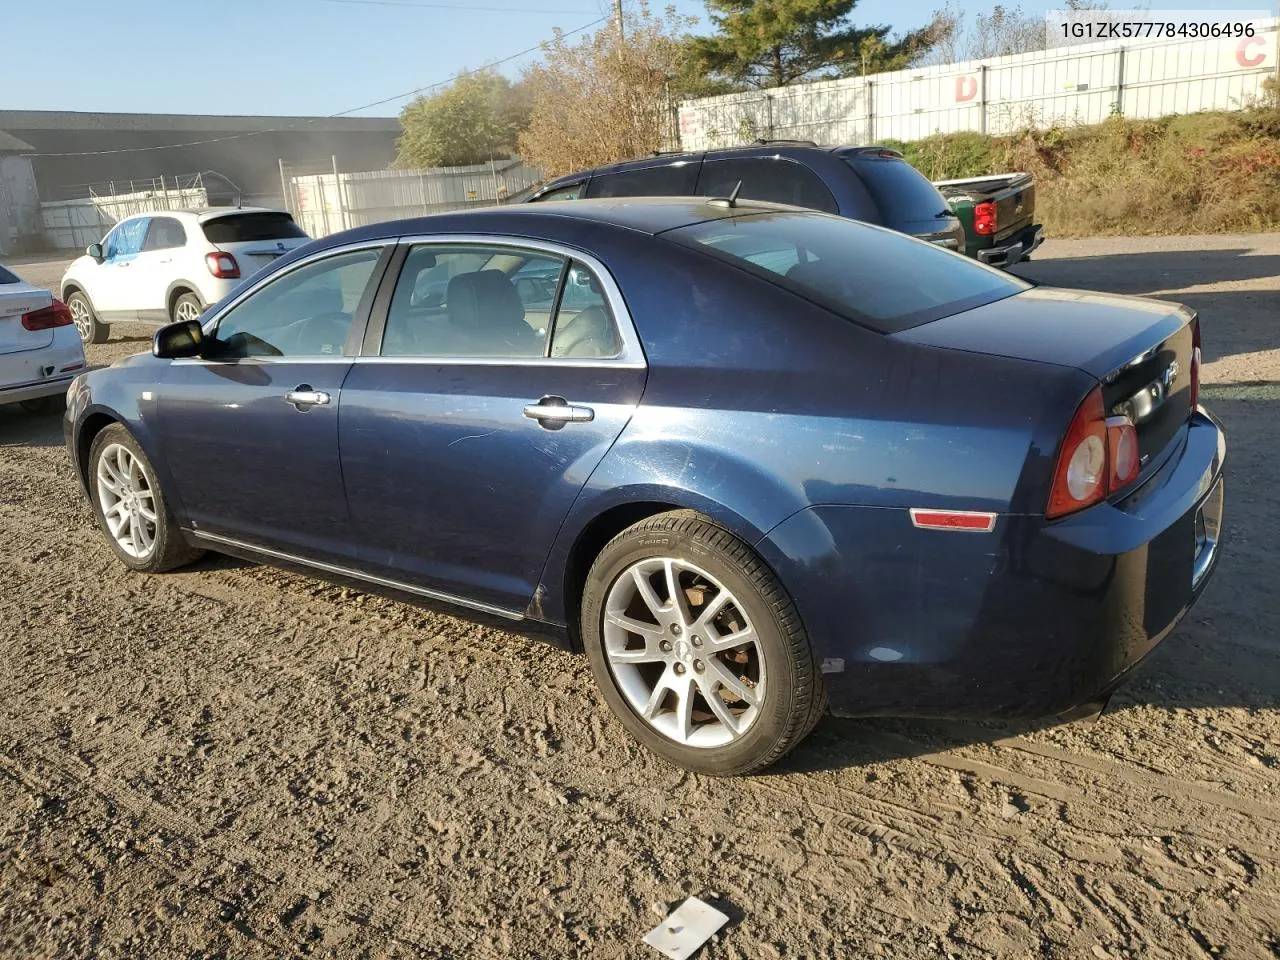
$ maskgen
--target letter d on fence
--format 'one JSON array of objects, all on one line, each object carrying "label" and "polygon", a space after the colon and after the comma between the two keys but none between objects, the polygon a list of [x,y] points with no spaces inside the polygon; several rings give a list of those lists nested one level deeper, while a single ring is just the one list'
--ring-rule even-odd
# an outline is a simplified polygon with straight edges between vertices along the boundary
[{"label": "letter d on fence", "polygon": [[956,76],[956,92],[955,96],[956,102],[964,102],[972,100],[976,97],[978,90],[978,85],[977,80],[974,76],[968,75]]}]

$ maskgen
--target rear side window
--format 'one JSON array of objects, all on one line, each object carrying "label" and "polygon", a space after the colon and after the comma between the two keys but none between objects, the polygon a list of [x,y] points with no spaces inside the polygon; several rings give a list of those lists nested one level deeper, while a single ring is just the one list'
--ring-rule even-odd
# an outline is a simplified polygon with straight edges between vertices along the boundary
[{"label": "rear side window", "polygon": [[202,226],[206,239],[211,243],[216,244],[306,238],[305,232],[300,229],[288,213],[248,213],[222,217],[205,222]]},{"label": "rear side window", "polygon": [[0,284],[14,284],[20,282],[18,277],[7,270],[4,267],[0,266]]},{"label": "rear side window", "polygon": [[951,214],[949,206],[941,194],[926,177],[904,160],[895,157],[857,156],[845,160],[860,176],[882,214],[884,222],[906,222],[927,220]]},{"label": "rear side window", "polygon": [[186,242],[185,230],[178,220],[168,217],[157,217],[152,219],[142,248],[144,252],[170,249],[184,246]]},{"label": "rear side window", "polygon": [[780,158],[751,158],[746,159],[710,160],[704,162],[697,192],[700,196],[728,197],[740,180],[742,185],[738,195],[742,198],[804,207],[835,213],[839,208],[827,187],[815,173],[797,162]]},{"label": "rear side window", "polygon": [[687,196],[693,194],[697,173],[697,164],[690,161],[594,176],[585,195],[594,198],[656,196]]},{"label": "rear side window", "polygon": [[796,212],[759,214],[701,223],[667,232],[663,236],[711,254],[765,278],[858,323],[883,333],[893,333],[1017,294],[1030,286],[1011,276],[901,234],[841,218]]}]

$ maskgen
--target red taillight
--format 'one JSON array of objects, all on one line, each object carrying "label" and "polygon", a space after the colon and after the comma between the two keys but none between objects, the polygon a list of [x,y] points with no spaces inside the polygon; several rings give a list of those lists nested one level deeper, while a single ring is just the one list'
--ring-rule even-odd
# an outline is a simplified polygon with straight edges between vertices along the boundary
[{"label": "red taillight", "polygon": [[210,272],[215,278],[224,279],[236,279],[240,277],[240,268],[234,256],[225,252],[211,252],[206,255],[207,266]]},{"label": "red taillight", "polygon": [[1197,407],[1200,387],[1201,361],[1202,355],[1200,326],[1197,318],[1193,323],[1193,347],[1190,376],[1191,380],[1190,387],[1190,405],[1193,413]]},{"label": "red taillight", "polygon": [[997,208],[995,203],[987,201],[974,205],[974,232],[980,235],[994,235],[997,231]]},{"label": "red taillight", "polygon": [[37,331],[72,325],[74,321],[70,310],[62,301],[54,299],[50,307],[21,315],[21,323],[24,328],[30,331]]},{"label": "red taillight", "polygon": [[1136,427],[1127,416],[1105,417],[1101,387],[1093,390],[1079,406],[1069,426],[1058,457],[1046,511],[1046,518],[1054,519],[1098,503],[1136,479],[1141,469]]}]

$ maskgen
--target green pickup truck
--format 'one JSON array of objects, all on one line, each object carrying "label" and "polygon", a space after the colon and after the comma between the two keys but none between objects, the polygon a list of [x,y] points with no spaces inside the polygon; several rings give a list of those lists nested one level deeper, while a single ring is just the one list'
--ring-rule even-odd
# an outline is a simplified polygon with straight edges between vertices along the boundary
[{"label": "green pickup truck", "polygon": [[1032,176],[1027,173],[1013,173],[967,179],[940,181],[934,183],[963,225],[966,238],[966,254],[994,267],[1006,268],[1028,258],[1043,241],[1043,227],[1034,222],[1035,186]]}]

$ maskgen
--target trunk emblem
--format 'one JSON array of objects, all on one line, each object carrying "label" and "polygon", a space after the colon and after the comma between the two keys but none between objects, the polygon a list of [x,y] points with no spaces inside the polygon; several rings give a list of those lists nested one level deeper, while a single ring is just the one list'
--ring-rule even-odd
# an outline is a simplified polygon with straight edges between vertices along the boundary
[{"label": "trunk emblem", "polygon": [[1179,363],[1175,360],[1170,363],[1164,372],[1163,377],[1163,383],[1167,391],[1171,388],[1177,377],[1179,370]]}]

